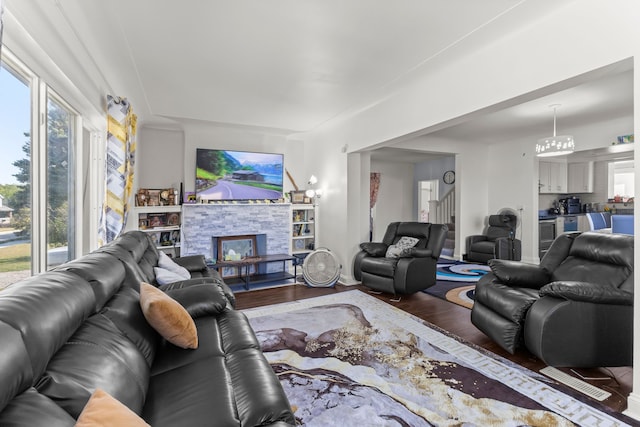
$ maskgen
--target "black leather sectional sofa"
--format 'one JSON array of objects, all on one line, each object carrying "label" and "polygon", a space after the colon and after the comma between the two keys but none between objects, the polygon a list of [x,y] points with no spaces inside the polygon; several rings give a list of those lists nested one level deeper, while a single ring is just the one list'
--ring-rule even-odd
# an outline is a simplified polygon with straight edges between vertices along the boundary
[{"label": "black leather sectional sofa", "polygon": [[0,427],[25,426],[72,427],[95,388],[102,389],[137,413],[152,426],[282,426],[296,424],[289,403],[277,378],[264,356],[245,316],[234,308],[233,294],[220,278],[206,268],[203,257],[177,258],[190,272],[192,279],[159,287],[183,305],[195,320],[200,344],[196,350],[182,349],[167,342],[146,322],[139,304],[139,282],[155,283],[154,268],[158,262],[158,251],[143,232],[128,232],[108,245],[56,269],[13,284],[0,292]]}]

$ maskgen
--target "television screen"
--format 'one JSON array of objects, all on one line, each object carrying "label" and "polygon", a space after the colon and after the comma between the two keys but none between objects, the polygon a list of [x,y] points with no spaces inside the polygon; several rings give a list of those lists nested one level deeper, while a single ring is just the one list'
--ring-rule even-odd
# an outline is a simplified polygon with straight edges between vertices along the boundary
[{"label": "television screen", "polygon": [[248,152],[197,148],[196,153],[196,195],[205,200],[246,200],[277,199],[281,198],[283,194],[283,154]]}]

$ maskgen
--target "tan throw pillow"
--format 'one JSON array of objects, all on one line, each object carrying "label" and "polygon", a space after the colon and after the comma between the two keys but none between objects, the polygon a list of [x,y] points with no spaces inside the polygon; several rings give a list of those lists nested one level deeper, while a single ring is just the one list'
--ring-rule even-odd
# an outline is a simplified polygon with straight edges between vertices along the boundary
[{"label": "tan throw pillow", "polygon": [[198,347],[198,341],[197,330],[194,321],[183,306],[162,291],[147,283],[141,281],[140,292],[140,304],[144,315],[149,324],[165,339],[175,345],[184,348],[194,349]]},{"label": "tan throw pillow", "polygon": [[120,427],[124,426],[131,427],[151,427],[145,421],[123,404],[101,389],[96,389],[85,406],[78,419],[75,425],[77,427]]}]

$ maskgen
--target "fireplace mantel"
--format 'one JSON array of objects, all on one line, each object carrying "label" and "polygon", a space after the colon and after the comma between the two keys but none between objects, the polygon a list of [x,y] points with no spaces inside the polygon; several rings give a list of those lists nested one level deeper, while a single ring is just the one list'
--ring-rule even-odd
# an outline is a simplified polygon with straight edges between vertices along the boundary
[{"label": "fireplace mantel", "polygon": [[212,236],[224,236],[262,234],[267,234],[266,255],[290,253],[291,205],[287,203],[236,204],[231,203],[227,204],[183,204],[181,255],[193,255],[202,254],[208,259],[213,257]]}]

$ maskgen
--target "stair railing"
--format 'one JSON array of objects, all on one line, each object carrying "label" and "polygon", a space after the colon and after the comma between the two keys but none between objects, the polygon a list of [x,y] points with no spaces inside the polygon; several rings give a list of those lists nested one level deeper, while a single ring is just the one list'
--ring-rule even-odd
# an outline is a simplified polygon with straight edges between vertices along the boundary
[{"label": "stair railing", "polygon": [[451,222],[455,215],[455,186],[439,200],[429,200],[429,205],[428,222],[436,224],[446,224]]}]

